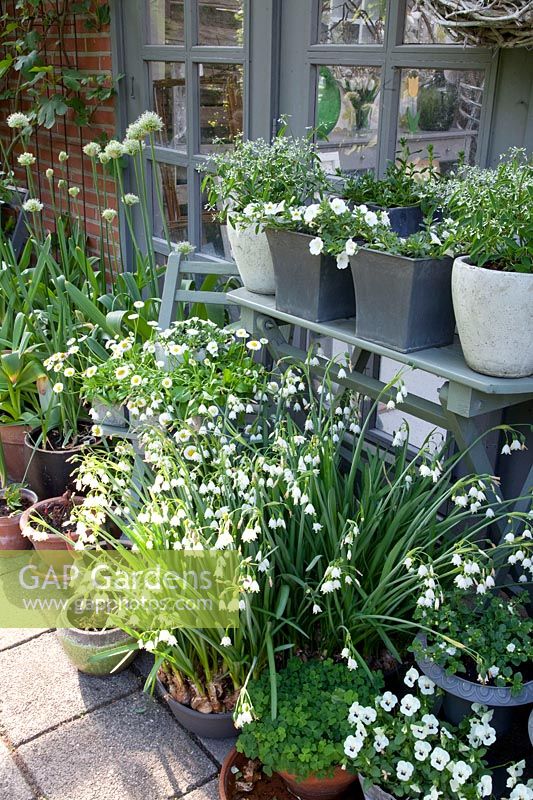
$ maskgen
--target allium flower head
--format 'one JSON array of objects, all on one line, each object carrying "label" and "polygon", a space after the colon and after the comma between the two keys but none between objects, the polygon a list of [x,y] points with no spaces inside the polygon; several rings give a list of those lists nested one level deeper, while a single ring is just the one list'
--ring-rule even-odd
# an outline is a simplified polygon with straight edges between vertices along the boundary
[{"label": "allium flower head", "polygon": [[96,158],[100,154],[101,150],[101,146],[96,142],[89,142],[83,147],[83,151],[88,157],[92,158]]},{"label": "allium flower head", "polygon": [[29,213],[38,213],[42,211],[43,207],[43,203],[39,200],[35,198],[29,198],[23,205],[23,210]]},{"label": "allium flower head", "polygon": [[153,112],[149,111],[145,111],[136,121],[129,126],[126,132],[126,138],[140,140],[153,133],[161,131],[163,127],[163,122],[160,116]]},{"label": "allium flower head", "polygon": [[34,155],[28,152],[24,152],[18,156],[17,160],[19,165],[26,167],[31,166],[36,163],[36,159]]},{"label": "allium flower head", "polygon": [[22,128],[28,127],[30,124],[30,120],[28,116],[22,113],[18,112],[12,114],[7,117],[7,126],[13,129]]},{"label": "allium flower head", "polygon": [[128,193],[124,195],[123,201],[125,205],[130,206],[131,206],[135,205],[139,203],[139,197],[136,195],[132,193]]},{"label": "allium flower head", "polygon": [[116,210],[115,209],[107,208],[102,211],[102,217],[106,222],[111,223],[113,222],[117,214]]}]

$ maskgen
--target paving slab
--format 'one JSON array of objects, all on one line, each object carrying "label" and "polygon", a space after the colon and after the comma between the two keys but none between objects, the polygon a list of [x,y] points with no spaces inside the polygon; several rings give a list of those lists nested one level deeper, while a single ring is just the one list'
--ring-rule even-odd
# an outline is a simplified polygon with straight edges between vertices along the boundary
[{"label": "paving slab", "polygon": [[0,798],[12,800],[33,800],[34,796],[26,781],[13,760],[6,746],[0,741]]},{"label": "paving slab", "polygon": [[113,676],[101,678],[79,673],[70,663],[60,646],[54,633],[49,633],[0,653],[0,670],[2,689],[0,696],[0,725],[14,745],[18,745],[54,727],[60,723],[81,715],[97,707],[134,691],[139,687],[139,679],[129,671]]},{"label": "paving slab", "polygon": [[[204,785],[215,781],[217,770],[211,761],[156,701],[139,692],[62,726],[20,747],[18,752],[31,774],[35,776],[46,800],[164,800],[181,796],[194,791],[205,792]],[[192,800],[214,800],[215,795],[199,794]]]},{"label": "paving slab", "polygon": [[237,739],[236,738],[224,739],[215,739],[204,737],[198,737],[202,744],[211,754],[219,764],[221,764],[230,750],[234,747]]},{"label": "paving slab", "polygon": [[0,631],[0,651],[4,650],[33,639],[42,634],[47,629],[32,629],[2,628]]},{"label": "paving slab", "polygon": [[186,800],[218,800],[219,796],[218,791],[218,779],[209,782],[203,786],[189,793],[185,796]]}]

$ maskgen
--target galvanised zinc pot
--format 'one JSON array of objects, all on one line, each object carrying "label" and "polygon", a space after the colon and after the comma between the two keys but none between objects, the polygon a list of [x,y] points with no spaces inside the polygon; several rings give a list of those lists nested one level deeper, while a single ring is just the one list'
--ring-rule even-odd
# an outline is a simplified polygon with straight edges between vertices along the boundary
[{"label": "galvanised zinc pot", "polygon": [[497,377],[525,377],[533,374],[533,273],[505,272],[472,265],[465,256],[455,259],[452,276],[452,294],[459,336],[466,362],[474,371]]},{"label": "galvanised zinc pot", "polygon": [[[443,700],[442,710],[445,716],[452,724],[457,725],[467,716],[471,713],[471,707],[474,702],[495,710],[491,723],[498,734],[504,734],[511,729],[513,722],[513,711],[516,707],[533,703],[533,681],[527,682],[519,694],[513,696],[510,688],[485,685],[471,681],[459,675],[448,675],[444,669],[433,661],[417,658],[417,663],[423,673],[445,692]],[[418,633],[417,638],[424,648],[428,642],[424,633]]]},{"label": "galvanised zinc pot", "polygon": [[422,210],[420,205],[415,205],[386,208],[372,204],[367,204],[369,209],[373,210],[386,211],[389,217],[390,225],[390,229],[401,237],[406,237],[419,231],[423,225],[424,218]]},{"label": "galvanised zinc pot", "polygon": [[449,345],[453,341],[455,326],[451,292],[452,258],[446,257],[437,259],[411,258],[365,248],[361,248],[350,260],[357,306],[356,323],[356,335],[360,338],[406,353],[423,349]]},{"label": "galvanised zinc pot", "polygon": [[[22,535],[20,527],[20,522],[23,512],[20,512],[7,517],[0,517],[0,551],[6,551],[25,550],[31,548],[31,544],[30,540]],[[37,495],[33,492],[27,489],[21,489],[21,496],[33,504],[37,503]],[[0,490],[0,500],[4,495],[4,490]]]},{"label": "galvanised zinc pot", "polygon": [[276,309],[313,322],[323,322],[335,319],[354,317],[355,311],[355,298],[352,280],[348,269],[339,269],[336,264],[336,258],[323,254],[316,256],[309,251],[309,243],[314,237],[293,231],[267,230],[267,236],[272,256],[276,281]]},{"label": "galvanised zinc pot", "polygon": [[284,772],[278,772],[288,786],[292,793],[303,800],[334,800],[342,795],[345,790],[357,780],[357,775],[344,770],[340,767],[336,767],[332,776],[328,777],[319,778],[312,775],[304,780],[298,780],[291,774]]},{"label": "galvanised zinc pot", "polygon": [[97,676],[105,676],[119,673],[128,667],[138,654],[138,650],[134,650],[129,654],[110,655],[104,658],[104,653],[132,643],[134,639],[122,630],[116,628],[100,631],[83,630],[76,628],[57,629],[56,634],[62,648],[71,662],[80,672]]},{"label": "galvanised zinc pot", "polygon": [[173,715],[183,727],[199,736],[217,739],[227,739],[236,737],[238,732],[233,723],[233,716],[232,712],[220,713],[211,713],[207,714],[199,712],[175,700],[170,694],[162,682],[157,677],[157,686],[159,693],[168,705]]},{"label": "galvanised zinc pot", "polygon": [[364,786],[364,780],[363,776],[359,775],[359,779],[363,796],[367,800],[395,800],[395,798],[390,794],[386,792],[377,785],[372,785],[365,789]]},{"label": "galvanised zinc pot", "polygon": [[256,225],[240,226],[233,227],[228,219],[227,232],[234,260],[245,288],[254,293],[273,295],[276,290],[272,260],[265,232],[256,230]]}]

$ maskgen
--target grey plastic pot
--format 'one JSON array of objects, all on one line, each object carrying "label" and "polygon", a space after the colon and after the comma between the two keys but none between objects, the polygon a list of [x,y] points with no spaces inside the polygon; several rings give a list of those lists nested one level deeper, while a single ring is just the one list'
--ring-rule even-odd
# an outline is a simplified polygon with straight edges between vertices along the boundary
[{"label": "grey plastic pot", "polygon": [[353,283],[348,269],[338,270],[335,258],[325,255],[316,256],[310,253],[309,246],[312,236],[291,231],[267,230],[267,236],[273,261],[276,284],[276,309],[313,322],[323,322],[335,319],[354,317],[355,311],[355,299]]},{"label": "grey plastic pot", "polygon": [[[509,731],[513,724],[513,711],[516,707],[533,703],[533,681],[527,682],[519,694],[513,696],[510,688],[484,685],[470,681],[458,675],[448,675],[442,667],[432,661],[423,659],[417,659],[417,663],[423,673],[445,692],[443,700],[442,711],[447,720],[456,726],[471,713],[471,704],[478,703],[494,710],[494,714],[491,723],[498,734],[503,734]],[[425,648],[427,640],[424,634],[419,633],[416,638]]]},{"label": "grey plastic pot", "polygon": [[184,728],[198,736],[217,739],[229,739],[237,736],[238,732],[234,725],[232,713],[218,713],[204,714],[176,701],[168,692],[166,688],[158,677],[157,684],[159,693],[168,705],[173,715]]},{"label": "grey plastic pot", "polygon": [[117,674],[127,668],[137,656],[138,651],[134,650],[128,655],[122,654],[103,657],[106,652],[134,642],[133,638],[118,628],[101,631],[88,631],[75,628],[57,629],[56,635],[64,651],[73,665],[81,672],[97,676],[105,676],[113,674]]},{"label": "grey plastic pot", "polygon": [[356,335],[360,338],[406,353],[428,348],[445,346],[452,343],[455,329],[451,290],[452,259],[447,257],[439,259],[428,259],[412,258],[361,248],[350,260],[357,306],[356,325]]},{"label": "grey plastic pot", "polygon": [[406,237],[414,233],[418,232],[423,225],[423,214],[420,205],[415,205],[400,207],[385,208],[372,204],[368,204],[368,208],[372,210],[386,211],[389,217],[391,230],[398,234],[399,236]]}]

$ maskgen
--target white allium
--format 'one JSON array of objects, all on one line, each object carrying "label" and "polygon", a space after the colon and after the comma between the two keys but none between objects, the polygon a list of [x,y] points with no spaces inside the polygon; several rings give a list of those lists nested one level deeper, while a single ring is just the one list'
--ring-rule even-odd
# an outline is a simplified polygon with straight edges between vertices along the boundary
[{"label": "white allium", "polygon": [[42,202],[35,198],[29,198],[23,205],[23,210],[30,213],[37,213],[41,212],[44,206]]},{"label": "white allium", "polygon": [[18,156],[17,160],[19,165],[26,167],[34,165],[36,163],[36,159],[33,154],[28,152],[24,152]]}]

